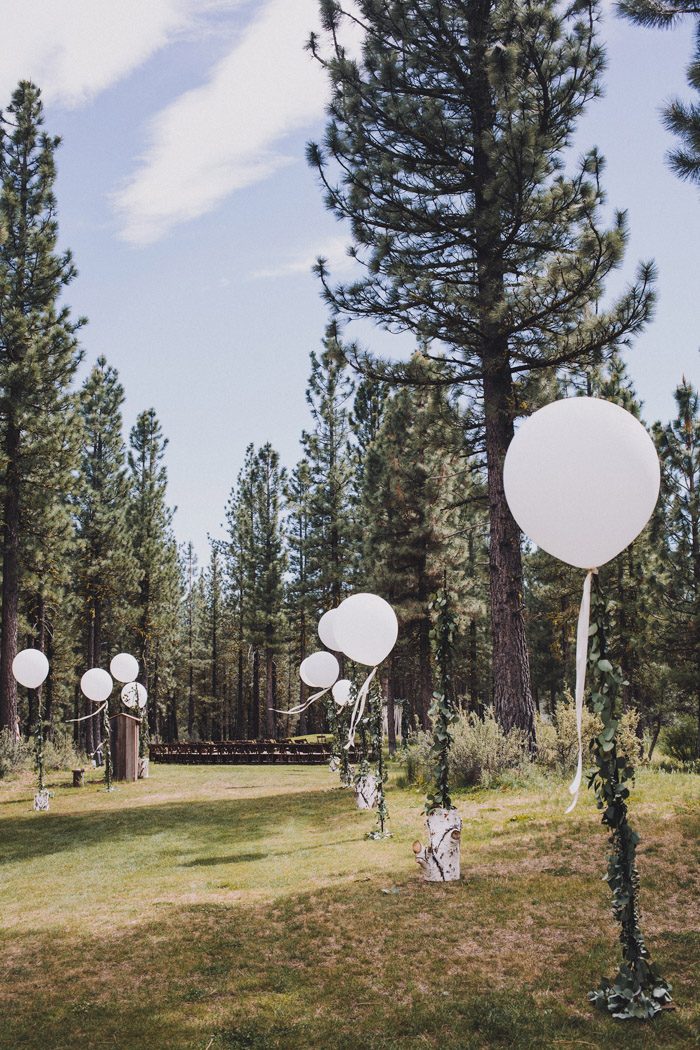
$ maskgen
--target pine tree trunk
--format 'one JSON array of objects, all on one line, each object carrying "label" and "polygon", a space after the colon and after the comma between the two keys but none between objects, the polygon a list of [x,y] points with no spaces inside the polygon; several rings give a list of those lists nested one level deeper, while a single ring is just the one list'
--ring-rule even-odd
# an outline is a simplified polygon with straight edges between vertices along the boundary
[{"label": "pine tree trunk", "polygon": [[244,658],[242,644],[242,640],[239,640],[238,663],[237,698],[236,717],[236,738],[242,740],[247,738],[247,725],[245,715],[244,692]]},{"label": "pine tree trunk", "polygon": [[274,709],[275,704],[274,659],[272,649],[268,647],[265,654],[266,664],[266,734],[268,738],[272,739],[276,736],[275,717]]},{"label": "pine tree trunk", "polygon": [[5,444],[6,470],[3,516],[2,606],[0,632],[0,729],[7,728],[15,738],[19,737],[17,686],[12,671],[12,664],[17,652],[17,641],[20,565],[20,476],[19,472],[20,430],[11,418],[7,424]]},{"label": "pine tree trunk", "polygon": [[430,621],[426,618],[419,622],[419,667],[420,671],[419,694],[419,708],[418,715],[421,728],[428,729],[428,712],[431,705],[433,690],[430,635]]},{"label": "pine tree trunk", "polygon": [[489,144],[493,137],[496,119],[489,72],[492,12],[491,0],[474,0],[468,7],[470,27],[470,59],[473,80],[472,113],[474,140],[474,234],[479,302],[479,325],[482,335],[484,419],[490,528],[489,573],[493,654],[494,706],[497,719],[504,731],[516,727],[523,729],[533,749],[535,744],[534,710],[523,614],[523,581],[519,530],[506,503],[503,485],[503,462],[514,431],[515,402],[507,341],[499,329],[499,318],[505,303],[504,270],[501,242],[502,218],[495,190],[497,179]]},{"label": "pine tree trunk", "polygon": [[489,574],[493,652],[494,707],[496,717],[504,732],[516,727],[524,732],[531,748],[535,748],[534,703],[532,693],[523,611],[523,577],[519,529],[508,508],[503,487],[503,461],[513,435],[512,404],[512,382],[509,369],[504,367],[497,371],[488,370],[484,379],[485,407],[485,427],[488,481],[488,498],[490,519]]},{"label": "pine tree trunk", "polygon": [[252,705],[251,718],[253,739],[259,739],[260,735],[260,662],[258,649],[256,647],[253,651],[253,674]]},{"label": "pine tree trunk", "polygon": [[390,662],[389,671],[383,684],[383,691],[386,698],[387,706],[387,726],[388,746],[389,754],[394,755],[396,751],[396,732],[395,717],[394,696],[393,667],[393,658]]}]

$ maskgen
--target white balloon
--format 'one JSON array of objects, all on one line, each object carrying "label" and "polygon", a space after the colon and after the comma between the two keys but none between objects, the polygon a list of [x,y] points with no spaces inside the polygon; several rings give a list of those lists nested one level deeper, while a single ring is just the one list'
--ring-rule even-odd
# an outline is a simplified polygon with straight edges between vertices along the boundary
[{"label": "white balloon", "polygon": [[333,625],[335,636],[343,652],[354,662],[373,667],[381,663],[393,649],[398,635],[398,623],[396,615],[390,604],[377,595],[366,593],[359,593],[346,598],[337,609]]},{"label": "white balloon", "polygon": [[132,682],[137,678],[139,671],[139,664],[136,658],[128,653],[119,653],[111,659],[110,667],[110,671],[114,679],[122,683],[128,683]]},{"label": "white balloon", "polygon": [[100,703],[106,701],[109,697],[113,688],[113,682],[111,677],[108,672],[100,668],[92,668],[84,673],[81,679],[80,686],[83,693],[88,699],[95,703]]},{"label": "white balloon", "polygon": [[339,672],[339,665],[336,657],[326,651],[319,651],[312,654],[301,663],[299,674],[303,681],[312,688],[325,689],[330,688],[337,679]]},{"label": "white balloon", "polygon": [[321,641],[328,649],[339,652],[341,648],[337,641],[334,628],[334,622],[337,615],[337,609],[331,609],[322,615],[319,621],[318,628],[318,634]]},{"label": "white balloon", "polygon": [[506,498],[513,516],[524,533],[541,548],[562,561],[583,569],[597,568],[614,558],[636,538],[651,516],[658,497],[660,482],[659,460],[651,438],[640,422],[622,407],[602,399],[575,397],[550,403],[525,420],[516,433],[505,458],[503,479]]},{"label": "white balloon", "polygon": [[132,681],[123,686],[121,693],[121,698],[123,703],[130,708],[138,706],[142,711],[146,705],[148,696],[147,691],[144,686],[140,683]]},{"label": "white balloon", "polygon": [[49,662],[44,653],[37,649],[26,649],[17,653],[12,664],[12,670],[15,680],[21,685],[34,690],[43,684],[49,672]]},{"label": "white balloon", "polygon": [[332,686],[332,694],[335,701],[338,706],[342,707],[346,706],[350,703],[351,699],[352,682],[347,679],[340,679]]}]

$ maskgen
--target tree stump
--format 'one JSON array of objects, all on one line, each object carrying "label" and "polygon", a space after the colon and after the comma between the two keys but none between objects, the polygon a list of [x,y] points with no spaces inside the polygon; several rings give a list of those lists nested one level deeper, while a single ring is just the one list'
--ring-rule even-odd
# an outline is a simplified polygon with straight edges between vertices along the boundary
[{"label": "tree stump", "polygon": [[147,779],[149,776],[149,757],[139,757],[137,765],[137,779]]},{"label": "tree stump", "polygon": [[85,777],[84,779],[85,769],[74,769],[72,772],[73,780],[72,787],[83,787],[85,783]]},{"label": "tree stump", "polygon": [[355,785],[356,804],[358,809],[363,810],[369,810],[376,807],[378,799],[378,780],[376,776],[372,774],[368,774],[358,779]]},{"label": "tree stump", "polygon": [[33,808],[36,811],[49,811],[49,793],[48,789],[43,789],[35,794]]},{"label": "tree stump", "polygon": [[460,879],[460,846],[462,821],[456,808],[448,810],[440,808],[427,815],[426,823],[430,843],[424,847],[419,840],[413,843],[413,849],[417,863],[422,868],[425,881],[438,882],[456,881]]}]

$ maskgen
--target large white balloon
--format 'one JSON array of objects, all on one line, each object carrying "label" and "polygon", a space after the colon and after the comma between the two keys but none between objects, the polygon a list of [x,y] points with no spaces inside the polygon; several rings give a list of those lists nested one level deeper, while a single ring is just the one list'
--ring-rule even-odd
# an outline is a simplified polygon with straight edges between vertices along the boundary
[{"label": "large white balloon", "polygon": [[133,708],[138,706],[141,710],[145,708],[148,696],[146,688],[140,683],[132,681],[123,686],[121,693],[121,698],[126,707]]},{"label": "large white balloon", "polygon": [[100,703],[106,701],[109,697],[113,688],[113,682],[111,677],[108,672],[100,668],[92,668],[84,673],[81,679],[80,686],[84,695],[94,703]]},{"label": "large white balloon", "polygon": [[614,558],[636,538],[651,516],[658,497],[660,482],[659,460],[652,441],[644,427],[630,413],[613,403],[597,398],[575,397],[550,403],[523,422],[510,445],[504,462],[504,491],[511,511],[520,528],[535,544],[562,561],[584,569],[597,568]]},{"label": "large white balloon", "polygon": [[312,654],[302,662],[299,673],[302,680],[309,686],[313,688],[326,689],[330,688],[337,679],[339,672],[339,665],[335,656],[325,651],[319,651]]},{"label": "large white balloon", "polygon": [[334,624],[337,614],[337,609],[331,609],[322,615],[319,621],[318,628],[318,634],[321,641],[328,649],[339,652],[341,648],[335,635]]},{"label": "large white balloon", "polygon": [[391,652],[396,642],[398,634],[398,622],[395,612],[387,602],[377,595],[366,593],[359,593],[346,598],[338,608],[333,623],[334,633],[342,651],[354,662],[373,667],[381,663]]},{"label": "large white balloon", "polygon": [[34,690],[43,684],[49,672],[49,662],[44,653],[37,649],[26,649],[17,653],[12,664],[12,670],[15,680],[21,685]]},{"label": "large white balloon", "polygon": [[111,659],[110,667],[110,671],[114,679],[121,683],[128,683],[132,682],[137,678],[139,671],[139,664],[136,658],[132,655],[128,653],[119,653]]},{"label": "large white balloon", "polygon": [[347,679],[340,679],[332,686],[332,693],[334,700],[338,706],[343,707],[348,705],[351,701],[352,682]]}]

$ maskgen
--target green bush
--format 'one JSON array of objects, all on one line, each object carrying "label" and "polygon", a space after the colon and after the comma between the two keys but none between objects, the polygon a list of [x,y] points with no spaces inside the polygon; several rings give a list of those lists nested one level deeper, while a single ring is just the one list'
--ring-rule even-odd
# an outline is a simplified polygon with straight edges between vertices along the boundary
[{"label": "green bush", "polygon": [[78,753],[75,748],[71,732],[62,730],[55,732],[53,740],[45,741],[43,750],[44,758],[44,767],[46,771],[59,771],[77,768],[86,763],[86,757]]},{"label": "green bush", "polygon": [[[578,747],[574,698],[568,697],[558,703],[552,723],[536,716],[537,764],[563,775],[573,774],[576,766]],[[635,710],[628,710],[622,717],[618,731],[618,750],[631,758],[634,765],[642,760],[642,743],[637,736],[638,715]],[[602,721],[584,705],[582,721],[582,736],[584,748],[584,765],[589,742],[602,731]]]},{"label": "green bush", "polygon": [[33,752],[31,744],[21,739],[17,740],[11,732],[6,728],[0,731],[0,778],[24,770],[31,769],[33,762]]},{"label": "green bush", "polygon": [[[451,730],[452,740],[450,755],[450,785],[454,788],[492,784],[508,771],[523,771],[530,763],[526,756],[524,736],[516,730],[504,735],[490,708],[482,720],[474,713],[460,712]],[[431,785],[433,760],[431,756],[432,734],[420,731],[412,736],[404,757],[406,781],[424,789]]]},{"label": "green bush", "polygon": [[696,720],[690,716],[682,716],[670,726],[665,728],[662,732],[661,747],[664,753],[670,757],[682,763],[691,762],[697,758],[696,752],[698,729]]}]

